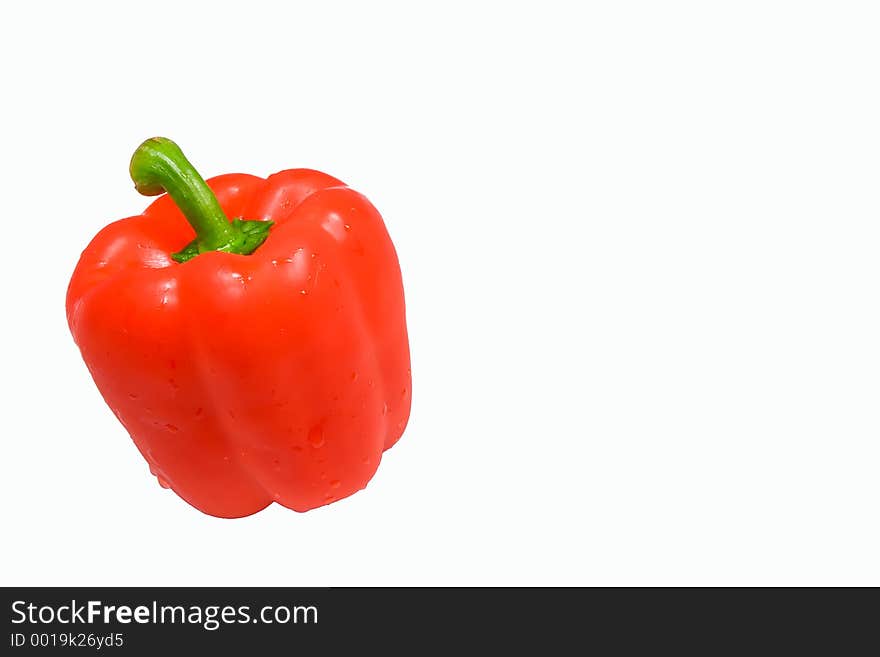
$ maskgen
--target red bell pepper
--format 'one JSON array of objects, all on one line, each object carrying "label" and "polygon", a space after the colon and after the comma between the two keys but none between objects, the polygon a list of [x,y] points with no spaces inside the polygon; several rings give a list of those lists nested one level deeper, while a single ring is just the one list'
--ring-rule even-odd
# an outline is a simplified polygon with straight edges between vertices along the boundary
[{"label": "red bell pepper", "polygon": [[66,307],[70,329],[97,387],[162,484],[205,513],[228,518],[253,514],[273,502],[303,512],[345,497],[367,486],[384,452],[400,438],[409,417],[411,394],[410,364],[402,282],[396,253],[379,213],[367,199],[330,175],[307,169],[284,170],[265,179],[245,174],[222,175],[205,182],[171,140],[156,138],[145,141],[133,155],[130,170],[138,191],[149,196],[168,191],[141,215],[119,220],[102,229],[81,255],[69,285]]}]

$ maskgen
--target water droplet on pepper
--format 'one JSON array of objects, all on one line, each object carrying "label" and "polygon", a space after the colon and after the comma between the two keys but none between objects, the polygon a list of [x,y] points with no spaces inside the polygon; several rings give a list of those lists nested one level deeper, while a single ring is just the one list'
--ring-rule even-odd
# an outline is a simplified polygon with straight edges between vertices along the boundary
[{"label": "water droplet on pepper", "polygon": [[324,437],[322,425],[316,425],[309,430],[307,437],[307,439],[310,445],[315,448],[321,448],[324,444]]}]

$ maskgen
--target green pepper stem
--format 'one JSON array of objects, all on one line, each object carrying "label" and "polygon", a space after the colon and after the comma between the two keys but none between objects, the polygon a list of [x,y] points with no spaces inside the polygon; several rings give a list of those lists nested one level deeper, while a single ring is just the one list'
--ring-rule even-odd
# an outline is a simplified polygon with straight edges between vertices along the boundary
[{"label": "green pepper stem", "polygon": [[241,254],[251,254],[266,238],[272,222],[234,220],[230,222],[213,193],[204,180],[172,140],[161,137],[154,137],[143,142],[133,154],[130,165],[130,174],[138,192],[149,197],[167,192],[197,234],[195,240],[179,252],[171,255],[177,262],[184,262],[201,253],[209,251],[223,251]]}]

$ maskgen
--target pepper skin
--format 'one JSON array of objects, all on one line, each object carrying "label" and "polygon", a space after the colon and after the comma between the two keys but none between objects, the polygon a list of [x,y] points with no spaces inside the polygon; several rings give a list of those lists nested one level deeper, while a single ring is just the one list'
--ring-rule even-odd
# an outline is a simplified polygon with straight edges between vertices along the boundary
[{"label": "pepper skin", "polygon": [[[411,398],[410,362],[402,284],[397,255],[379,213],[365,197],[329,175],[309,169],[284,170],[265,179],[247,174],[225,174],[204,182],[171,141],[159,138],[145,141],[132,160],[132,175],[141,193],[161,196],[141,215],[119,220],[102,229],[81,255],[69,285],[66,307],[70,329],[97,387],[163,485],[206,514],[228,518],[251,515],[273,502],[302,512],[343,498],[365,487],[377,469],[383,452],[399,440],[408,420]],[[225,232],[238,224],[225,218],[243,217],[265,241],[255,247]]]}]

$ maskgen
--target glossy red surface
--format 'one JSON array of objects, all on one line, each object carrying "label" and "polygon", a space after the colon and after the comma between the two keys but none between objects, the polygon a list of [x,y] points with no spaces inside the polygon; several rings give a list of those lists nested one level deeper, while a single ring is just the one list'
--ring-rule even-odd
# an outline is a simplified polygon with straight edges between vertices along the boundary
[{"label": "glossy red surface", "polygon": [[69,286],[66,305],[70,330],[102,395],[131,436],[160,483],[206,514],[238,518],[258,511],[274,501],[300,512],[341,499],[363,488],[375,473],[383,452],[399,439],[408,420],[411,397],[410,362],[401,276],[396,253],[379,213],[365,197],[326,174],[295,168],[265,178],[233,173],[207,180],[228,217],[275,221],[267,240],[250,256],[210,251],[180,265],[168,256],[193,240],[194,232],[167,194],[159,198],[141,215],[117,221],[103,229],[83,252]]}]

